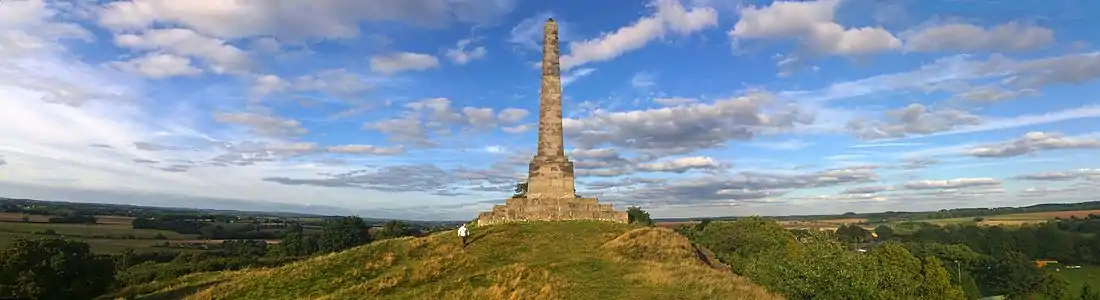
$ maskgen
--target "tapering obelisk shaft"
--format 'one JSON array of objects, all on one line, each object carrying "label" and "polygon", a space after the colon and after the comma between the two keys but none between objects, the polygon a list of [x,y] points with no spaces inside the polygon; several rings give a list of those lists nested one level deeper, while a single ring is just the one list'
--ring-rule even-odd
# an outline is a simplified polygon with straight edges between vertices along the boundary
[{"label": "tapering obelisk shaft", "polygon": [[530,165],[528,180],[528,191],[527,195],[529,199],[571,199],[574,195],[574,172],[573,165],[564,154],[564,143],[562,119],[562,91],[560,73],[557,25],[552,19],[548,19],[544,28],[544,36],[542,70],[540,93],[540,108],[538,138],[538,150]]},{"label": "tapering obelisk shaft", "polygon": [[542,72],[540,94],[540,110],[538,140],[538,155],[555,156],[564,155],[564,147],[562,129],[562,91],[560,75],[559,54],[557,24],[550,18],[544,26],[544,36],[543,49]]},{"label": "tapering obelisk shaft", "polygon": [[629,218],[626,212],[614,210],[611,204],[600,204],[596,198],[581,198],[575,194],[574,165],[565,155],[562,116],[562,90],[560,74],[557,25],[552,18],[545,23],[540,98],[538,141],[538,152],[531,160],[528,178],[526,197],[508,199],[504,205],[495,205],[491,211],[479,213],[477,221],[479,226],[515,222],[569,220],[599,220],[623,223],[627,223]]}]

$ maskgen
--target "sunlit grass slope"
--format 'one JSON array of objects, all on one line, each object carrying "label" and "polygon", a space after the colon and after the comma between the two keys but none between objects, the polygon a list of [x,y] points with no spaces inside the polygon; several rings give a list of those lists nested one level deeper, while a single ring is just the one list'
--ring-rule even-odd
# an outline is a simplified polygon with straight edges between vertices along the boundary
[{"label": "sunlit grass slope", "polygon": [[170,282],[162,282],[131,288],[128,292],[140,299],[483,299],[777,299],[780,298],[738,276],[710,267],[715,263],[708,259],[684,237],[664,228],[634,228],[621,224],[576,221],[499,225],[472,229],[471,245],[463,250],[453,230],[423,238],[406,238],[383,241],[337,253],[320,256],[278,268],[195,274]]}]

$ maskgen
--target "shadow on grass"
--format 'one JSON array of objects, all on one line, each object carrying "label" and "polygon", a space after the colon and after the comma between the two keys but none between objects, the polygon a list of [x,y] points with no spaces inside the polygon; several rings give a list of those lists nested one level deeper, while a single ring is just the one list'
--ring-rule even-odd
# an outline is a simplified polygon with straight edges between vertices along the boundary
[{"label": "shadow on grass", "polygon": [[172,300],[181,299],[194,294],[202,290],[225,281],[226,280],[219,280],[200,284],[183,287],[164,292],[156,293],[140,296],[133,299],[150,300]]}]

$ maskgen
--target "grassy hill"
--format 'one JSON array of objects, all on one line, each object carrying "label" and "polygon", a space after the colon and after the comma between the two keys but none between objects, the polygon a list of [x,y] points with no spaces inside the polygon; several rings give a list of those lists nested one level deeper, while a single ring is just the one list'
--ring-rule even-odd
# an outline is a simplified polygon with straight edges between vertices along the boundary
[{"label": "grassy hill", "polygon": [[500,225],[472,229],[471,245],[463,250],[453,230],[426,237],[386,240],[340,252],[316,257],[277,268],[194,274],[171,281],[132,287],[122,293],[141,299],[503,299],[781,299],[768,291],[722,269],[723,265],[708,257],[707,251],[695,247],[685,238],[665,228],[635,228],[621,224],[576,221]]}]

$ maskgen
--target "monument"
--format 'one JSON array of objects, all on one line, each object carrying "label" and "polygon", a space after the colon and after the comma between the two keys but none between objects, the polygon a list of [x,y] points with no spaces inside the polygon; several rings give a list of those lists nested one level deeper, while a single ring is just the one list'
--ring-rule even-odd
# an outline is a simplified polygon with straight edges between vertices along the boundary
[{"label": "monument", "polygon": [[511,222],[567,220],[599,220],[626,223],[628,219],[626,212],[614,210],[611,204],[600,204],[596,198],[575,198],[575,192],[573,163],[565,156],[562,123],[562,101],[557,24],[551,17],[544,26],[544,34],[538,139],[538,150],[529,166],[528,184],[526,198],[510,198],[502,205],[495,205],[492,211],[478,213],[478,226]]}]

